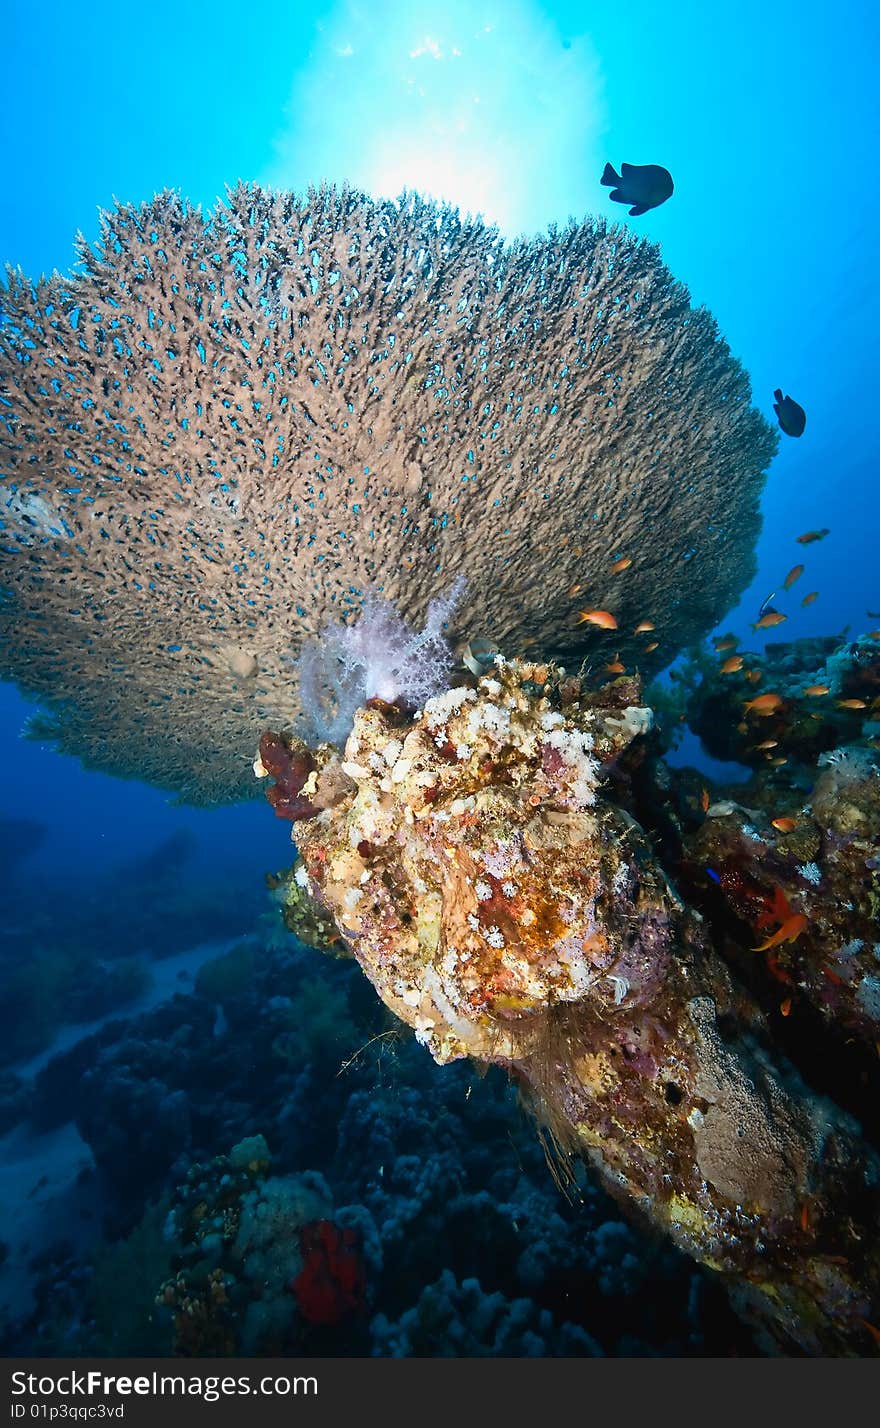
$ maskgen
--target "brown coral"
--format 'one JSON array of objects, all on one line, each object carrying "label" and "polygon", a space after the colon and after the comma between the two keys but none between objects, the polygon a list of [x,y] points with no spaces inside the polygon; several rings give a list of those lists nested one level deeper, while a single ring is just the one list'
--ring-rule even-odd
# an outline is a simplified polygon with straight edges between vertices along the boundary
[{"label": "brown coral", "polygon": [[[749,383],[704,310],[695,311],[650,244],[597,220],[504,247],[496,232],[411,195],[393,204],[326,187],[301,198],[242,186],[207,216],[171,194],[105,214],[97,249],[80,244],[81,275],[33,282],[11,271],[0,326],[3,474],[0,486],[0,674],[47,704],[38,732],[96,767],[148,778],[195,801],[236,798],[252,791],[251,759],[261,730],[294,721],[298,707],[288,656],[330,618],[354,618],[366,589],[380,587],[410,621],[420,620],[433,593],[463,571],[469,587],[456,619],[457,633],[488,636],[512,655],[531,637],[545,653],[582,654],[604,636],[575,626],[571,585],[618,616],[622,660],[636,658],[628,630],[649,615],[660,647],[640,661],[648,669],[714,623],[750,579],[760,486],[776,437],[749,404]],[[634,560],[624,575],[610,572],[620,550]]]}]

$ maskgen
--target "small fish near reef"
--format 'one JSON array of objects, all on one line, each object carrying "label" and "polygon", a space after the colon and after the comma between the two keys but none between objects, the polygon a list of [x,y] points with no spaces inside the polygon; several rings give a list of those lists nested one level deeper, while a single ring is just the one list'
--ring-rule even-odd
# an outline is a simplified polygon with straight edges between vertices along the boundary
[{"label": "small fish near reef", "polygon": [[727,636],[713,641],[713,646],[716,653],[721,653],[736,647],[738,640],[732,636]]},{"label": "small fish near reef", "polygon": [[610,573],[615,574],[623,572],[632,565],[632,559],[628,557],[621,557],[612,564],[610,568]]},{"label": "small fish near reef", "polygon": [[816,697],[822,697],[830,694],[830,687],[825,684],[815,684],[806,688],[804,691],[805,696]]},{"label": "small fish near reef", "polygon": [[734,655],[725,660],[720,667],[720,673],[725,674],[734,673],[742,670],[744,663],[744,656],[740,655]]},{"label": "small fish near reef", "polygon": [[470,641],[465,647],[461,654],[461,660],[471,673],[477,676],[482,675],[494,665],[495,659],[499,652],[498,646],[485,638],[479,637]]},{"label": "small fish near reef", "polygon": [[577,622],[578,624],[587,623],[593,624],[602,629],[611,630],[618,628],[616,618],[607,610],[584,610],[579,612]]},{"label": "small fish near reef", "polygon": [[790,437],[800,437],[803,433],[806,423],[806,415],[804,410],[790,395],[783,396],[782,389],[775,389],[774,394],[774,408],[781,430]]},{"label": "small fish near reef", "polygon": [[801,603],[802,608],[805,608],[814,602],[818,597],[819,591],[812,591],[805,595],[802,600]]},{"label": "small fish near reef", "polygon": [[808,918],[802,914],[792,914],[774,934],[763,943],[751,950],[758,951],[765,951],[788,942],[794,942],[808,926]]},{"label": "small fish near reef", "polygon": [[633,633],[636,635],[642,633],[647,633],[652,632],[656,629],[654,623],[648,620],[641,620],[635,627]]},{"label": "small fish near reef", "polygon": [[638,216],[661,205],[672,195],[674,188],[672,177],[668,170],[659,165],[634,165],[622,163],[620,176],[610,163],[606,163],[601,180],[602,185],[612,187],[610,197],[612,201],[631,205],[628,216]]},{"label": "small fish near reef", "polygon": [[836,701],[837,708],[853,711],[859,711],[867,709],[867,701],[857,698],[850,698],[846,699],[840,699]]},{"label": "small fish near reef", "polygon": [[774,692],[768,692],[748,701],[744,701],[744,708],[746,712],[764,716],[770,715],[777,711],[783,703],[782,696]]},{"label": "small fish near reef", "polygon": [[783,613],[775,610],[768,610],[766,613],[762,614],[758,620],[752,624],[752,628],[756,630],[774,627],[784,622],[788,617]]},{"label": "small fish near reef", "polygon": [[830,528],[820,528],[822,529],[808,531],[796,537],[796,542],[805,545],[814,543],[823,539],[830,533]]},{"label": "small fish near reef", "polygon": [[783,585],[784,590],[789,590],[793,585],[803,574],[805,567],[803,564],[798,564],[791,569],[786,576]]},{"label": "small fish near reef", "polygon": [[607,671],[613,674],[623,674],[626,672],[624,664],[621,662],[619,652],[613,661],[609,662],[606,666]]},{"label": "small fish near reef", "polygon": [[779,831],[786,834],[791,833],[796,828],[797,824],[794,818],[782,816],[771,820],[772,826]]}]

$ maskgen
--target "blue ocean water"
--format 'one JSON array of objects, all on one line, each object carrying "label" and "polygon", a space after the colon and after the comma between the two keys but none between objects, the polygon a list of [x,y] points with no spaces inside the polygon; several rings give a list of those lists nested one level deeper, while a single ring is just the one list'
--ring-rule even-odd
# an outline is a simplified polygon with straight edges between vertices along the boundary
[{"label": "blue ocean water", "polygon": [[[808,413],[803,438],[782,438],[765,486],[755,580],[720,625],[759,650],[779,632],[749,629],[767,595],[788,612],[787,638],[867,632],[880,602],[877,562],[875,348],[880,312],[872,255],[880,212],[874,172],[880,126],[873,88],[880,26],[877,7],[848,0],[837,6],[745,1],[721,16],[705,4],[598,6],[560,3],[402,4],[294,6],[266,23],[245,23],[231,4],[121,8],[100,0],[83,14],[55,2],[38,10],[13,0],[0,112],[6,154],[0,257],[31,275],[71,267],[75,233],[96,238],[98,210],[172,187],[207,207],[240,177],[300,190],[325,178],[387,193],[413,187],[485,214],[511,237],[591,212],[623,217],[598,182],[605,162],[661,163],[675,175],[673,199],[629,224],[661,246],[665,263],[711,311],[752,381],[754,403],[771,419],[774,388],[792,394]],[[6,963],[42,969],[17,994],[46,1013],[0,1069],[10,1215],[1,1279],[10,1344],[55,1352],[146,1347],[143,1302],[124,1341],[109,1338],[110,1309],[92,1293],[95,1254],[116,1252],[154,1197],[170,1194],[196,1152],[227,1156],[246,1136],[267,1136],[280,1177],[314,1176],[295,1191],[312,1205],[309,1218],[359,1230],[366,1274],[383,1287],[370,1326],[308,1342],[322,1352],[543,1353],[734,1352],[753,1347],[713,1285],[665,1246],[643,1241],[598,1192],[581,1185],[572,1207],[549,1183],[538,1143],[499,1075],[480,1082],[459,1067],[437,1072],[421,1049],[401,1044],[352,971],[272,946],[264,875],[290,862],[289,830],[260,802],[213,811],[179,807],[153,788],[91,772],[20,733],[33,707],[8,685],[0,689],[0,823],[9,826],[1,885]],[[201,963],[245,939],[250,976],[225,968],[238,991],[184,1005]],[[247,1041],[234,1009],[239,995],[286,1058],[280,1078]],[[114,962],[138,959],[117,992],[67,1008],[74,976],[96,988]],[[86,1074],[105,1127],[59,1096],[58,1080]],[[447,1336],[424,1342],[416,1305],[432,1284]],[[126,1144],[126,1085],[147,1126],[139,1143]],[[81,1216],[69,1241],[51,1229],[64,1205]],[[376,1045],[339,1085],[337,1066],[376,1036]],[[802,558],[807,572],[789,597],[780,589],[787,570]],[[718,772],[691,738],[676,757]],[[132,1019],[121,1033],[96,1026],[113,1012]],[[827,539],[801,548],[796,535],[825,526]],[[160,1048],[178,1036],[183,1075]],[[454,1245],[445,1261],[427,1248],[436,1234]],[[252,1325],[246,1349],[279,1342]],[[482,1226],[480,1250],[462,1227],[469,1217]],[[53,1051],[75,1058],[47,1077]],[[149,1162],[162,1170],[145,1186],[137,1168]],[[500,1147],[494,1165],[478,1148],[481,1141]],[[157,1292],[164,1278],[160,1248],[155,1250]],[[493,1322],[487,1349],[476,1324]]]}]

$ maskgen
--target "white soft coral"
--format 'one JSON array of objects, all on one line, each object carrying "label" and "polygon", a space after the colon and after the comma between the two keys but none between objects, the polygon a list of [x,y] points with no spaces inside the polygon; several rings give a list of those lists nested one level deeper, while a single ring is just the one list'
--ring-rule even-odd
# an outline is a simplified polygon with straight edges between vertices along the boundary
[{"label": "white soft coral", "polygon": [[390,703],[402,703],[415,708],[446,688],[454,657],[442,631],[464,589],[464,578],[459,577],[446,594],[436,597],[428,606],[423,630],[413,631],[389,602],[376,594],[367,595],[357,624],[326,626],[318,639],[304,645],[298,663],[301,702],[308,725],[307,736],[311,740],[342,744],[350,731],[355,710],[373,696]]}]

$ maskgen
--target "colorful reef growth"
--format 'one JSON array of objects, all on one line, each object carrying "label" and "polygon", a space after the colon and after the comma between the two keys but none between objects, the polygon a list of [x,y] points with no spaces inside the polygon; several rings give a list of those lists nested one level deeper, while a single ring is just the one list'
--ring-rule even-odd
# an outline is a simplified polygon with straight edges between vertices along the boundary
[{"label": "colorful reef growth", "polygon": [[596,693],[551,665],[499,658],[491,672],[427,700],[419,712],[373,703],[359,710],[343,751],[322,744],[303,792],[321,811],[295,825],[299,855],[291,879],[330,915],[379,995],[441,1064],[466,1056],[504,1066],[532,1096],[564,1160],[575,1152],[589,1160],[610,1192],[727,1280],[737,1306],[778,1350],[816,1353],[867,1352],[880,1272],[880,1166],[849,1116],[810,1090],[769,1039],[763,1016],[712,949],[704,922],[674,892],[642,828],[606,792],[633,742],[652,727],[635,679],[621,678]]},{"label": "colorful reef growth", "polygon": [[365,1303],[366,1283],[364,1266],[358,1250],[359,1233],[353,1228],[341,1229],[330,1220],[324,1219],[305,1224],[300,1231],[300,1249],[303,1259],[303,1267],[290,1285],[303,1318],[312,1325],[333,1325],[361,1309]]},{"label": "colorful reef growth", "polygon": [[367,1299],[367,1271],[357,1228],[339,1225],[327,1217],[333,1203],[325,1180],[316,1172],[285,1176],[269,1175],[271,1157],[264,1139],[256,1135],[233,1147],[230,1154],[191,1168],[184,1183],[176,1189],[165,1229],[165,1239],[171,1250],[173,1274],[160,1289],[155,1302],[165,1317],[170,1316],[175,1354],[190,1356],[314,1349],[317,1341],[309,1331],[333,1326],[363,1310]]},{"label": "colorful reef growth", "polygon": [[690,689],[688,719],[713,752],[733,754],[754,770],[749,782],[712,801],[682,832],[678,886],[712,921],[714,939],[730,962],[787,1017],[806,1016],[810,1026],[837,1036],[841,1045],[862,1047],[869,1061],[865,1074],[877,1085],[877,1050],[880,1045],[880,963],[877,932],[880,896],[880,656],[876,640],[805,640],[769,647],[765,659],[749,656],[748,663],[761,677],[761,685],[779,694],[779,705],[761,719],[740,718],[747,692],[702,662],[703,678]]}]

